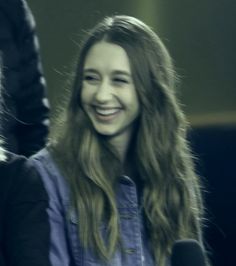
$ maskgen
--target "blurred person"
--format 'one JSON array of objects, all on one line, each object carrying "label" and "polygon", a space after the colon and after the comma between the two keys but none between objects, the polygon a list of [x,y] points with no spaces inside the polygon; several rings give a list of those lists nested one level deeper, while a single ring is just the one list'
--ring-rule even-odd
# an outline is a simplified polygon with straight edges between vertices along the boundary
[{"label": "blurred person", "polygon": [[4,142],[0,141],[0,266],[50,266],[49,257],[49,223],[46,209],[48,205],[48,197],[38,173],[36,172],[28,166],[26,158],[22,156],[7,152],[2,148]]},{"label": "blurred person", "polygon": [[35,22],[32,14],[27,4],[24,0],[0,0],[0,53],[2,69],[4,78],[2,81],[4,90],[0,93],[4,101],[3,107],[4,111],[0,131],[0,135],[4,138],[5,146],[8,150],[18,154],[29,156],[44,147],[48,132],[49,118],[49,111],[48,102],[45,93],[45,80],[43,75],[38,41],[35,30]]},{"label": "blurred person", "polygon": [[[3,141],[0,135],[0,266],[50,266],[49,257],[49,222],[46,210],[48,203],[48,197],[41,179],[36,171],[30,167],[27,162],[26,157],[14,154],[5,150]],[[2,101],[0,101],[0,123],[2,115]],[[0,82],[2,77],[0,67]]]},{"label": "blurred person", "polygon": [[187,123],[175,95],[175,73],[171,58],[162,41],[146,24],[135,18],[127,16],[112,16],[105,19],[91,30],[81,47],[75,70],[71,96],[62,116],[57,122],[51,133],[51,140],[47,147],[29,159],[31,163],[41,175],[49,196],[48,214],[51,226],[50,249],[50,259],[53,266],[82,265],[86,266],[99,265],[113,266],[156,265],[169,265],[172,247],[176,240],[189,238],[197,240],[203,248],[202,226],[203,210],[202,199],[198,176],[195,174],[190,150],[186,142]]}]

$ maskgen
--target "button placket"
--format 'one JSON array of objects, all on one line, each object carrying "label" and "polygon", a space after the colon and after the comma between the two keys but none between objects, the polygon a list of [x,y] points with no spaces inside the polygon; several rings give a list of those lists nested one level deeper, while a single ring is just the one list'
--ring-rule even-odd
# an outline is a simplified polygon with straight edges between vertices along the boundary
[{"label": "button placket", "polygon": [[133,181],[126,177],[126,184],[121,184],[120,198],[118,201],[121,205],[119,209],[120,217],[120,221],[121,231],[123,243],[123,252],[128,256],[124,256],[125,265],[133,266],[134,265],[139,266],[143,266],[142,256],[141,231],[140,223],[139,219],[138,202],[136,187]]}]

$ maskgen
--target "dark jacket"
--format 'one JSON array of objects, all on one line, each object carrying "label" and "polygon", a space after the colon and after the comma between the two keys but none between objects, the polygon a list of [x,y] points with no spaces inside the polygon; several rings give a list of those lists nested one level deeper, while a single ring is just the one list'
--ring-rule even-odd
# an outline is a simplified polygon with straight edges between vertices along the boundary
[{"label": "dark jacket", "polygon": [[2,82],[2,92],[0,92],[4,101],[3,107],[4,111],[4,116],[1,122],[0,134],[4,137],[7,144],[7,149],[15,153],[28,156],[36,152],[44,146],[46,137],[48,132],[48,122],[49,110],[47,100],[45,96],[45,81],[42,72],[41,60],[40,60],[38,40],[35,31],[35,23],[31,11],[24,0],[0,0],[0,55],[3,75]]},{"label": "dark jacket", "polygon": [[49,224],[46,209],[48,205],[48,198],[41,180],[35,172],[31,169],[29,167],[24,157],[20,157],[9,153],[7,162],[0,162],[0,266],[49,266]]}]

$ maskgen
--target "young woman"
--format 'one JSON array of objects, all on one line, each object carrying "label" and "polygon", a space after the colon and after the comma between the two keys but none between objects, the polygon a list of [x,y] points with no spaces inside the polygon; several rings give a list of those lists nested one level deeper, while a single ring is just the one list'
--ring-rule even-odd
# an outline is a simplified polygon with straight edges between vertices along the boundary
[{"label": "young woman", "polygon": [[87,266],[104,265],[126,266],[141,265],[167,265],[174,242],[179,239],[192,238],[202,243],[201,228],[202,214],[203,210],[198,178],[194,173],[191,155],[185,139],[186,129],[186,121],[175,96],[175,74],[170,56],[160,39],[147,25],[135,18],[127,16],[115,16],[106,18],[89,33],[81,48],[75,73],[71,97],[62,119],[58,121],[49,146],[30,159],[42,176],[50,198],[49,214],[51,226],[51,261],[54,266],[83,265]]}]

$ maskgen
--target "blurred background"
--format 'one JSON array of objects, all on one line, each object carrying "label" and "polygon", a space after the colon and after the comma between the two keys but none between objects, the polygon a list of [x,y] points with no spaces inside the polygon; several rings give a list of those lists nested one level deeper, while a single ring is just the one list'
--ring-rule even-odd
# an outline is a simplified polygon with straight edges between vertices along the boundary
[{"label": "blurred background", "polygon": [[236,2],[232,0],[202,0],[196,1],[182,0],[180,5],[179,1],[163,0],[123,0],[117,1],[101,0],[97,1],[91,0],[74,0],[66,1],[58,0],[42,1],[27,0],[35,16],[38,33],[40,39],[43,62],[49,90],[49,95],[53,109],[63,90],[65,79],[61,73],[69,68],[77,49],[75,42],[79,42],[83,30],[89,29],[104,16],[118,13],[136,16],[148,24],[160,35],[175,61],[176,66],[182,81],[180,93],[184,107],[192,123],[196,124],[222,122],[220,123],[232,122],[236,123],[236,77],[235,73],[236,61]]},{"label": "blurred background", "polygon": [[214,265],[236,266],[236,257],[234,252],[236,232],[235,198],[236,192],[236,155],[236,52],[236,0],[200,0],[196,1],[186,0],[179,1],[161,0],[121,0],[117,1],[101,0],[72,0],[68,1],[56,0],[28,0],[37,24],[37,30],[40,41],[43,65],[48,86],[48,94],[52,109],[52,117],[65,92],[66,72],[70,72],[72,62],[77,50],[76,43],[80,41],[84,31],[92,27],[97,22],[106,15],[119,14],[132,15],[142,20],[153,28],[162,39],[173,57],[178,72],[181,78],[181,84],[179,88],[179,94],[185,111],[192,126],[189,138],[193,149],[199,158],[197,162],[197,170],[202,177],[206,192],[205,199],[207,208],[206,215],[208,219],[206,230],[207,239],[211,250],[211,257]]}]

